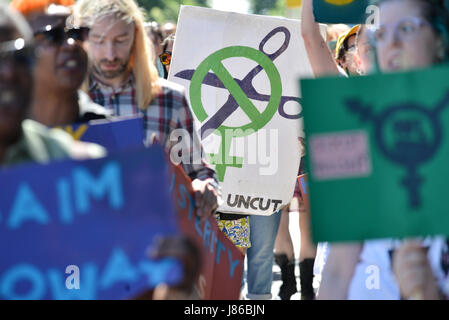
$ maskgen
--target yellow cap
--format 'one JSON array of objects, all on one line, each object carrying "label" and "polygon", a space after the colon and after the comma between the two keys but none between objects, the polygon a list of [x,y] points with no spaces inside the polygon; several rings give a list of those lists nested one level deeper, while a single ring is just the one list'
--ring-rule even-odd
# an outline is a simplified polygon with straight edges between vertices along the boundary
[{"label": "yellow cap", "polygon": [[336,51],[335,49],[336,57],[334,58],[338,59],[339,53],[342,46],[345,40],[349,38],[350,36],[355,35],[358,31],[361,25],[359,24],[357,25],[356,25],[352,28],[346,32],[339,36],[338,41],[337,39]]}]

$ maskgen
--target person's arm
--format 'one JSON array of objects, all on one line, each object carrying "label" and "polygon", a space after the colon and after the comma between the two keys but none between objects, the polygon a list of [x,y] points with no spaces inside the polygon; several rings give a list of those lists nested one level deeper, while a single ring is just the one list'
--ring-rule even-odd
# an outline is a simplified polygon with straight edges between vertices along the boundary
[{"label": "person's arm", "polygon": [[312,69],[316,77],[319,77],[333,75],[339,75],[340,73],[331,52],[322,36],[321,36],[319,24],[315,22],[313,10],[313,0],[303,0],[302,8],[301,31],[305,46]]},{"label": "person's arm", "polygon": [[356,243],[348,244],[331,244],[330,246],[329,255],[323,270],[322,279],[319,291],[318,300],[343,300],[347,299],[349,286],[362,249],[362,243]]},{"label": "person's arm", "polygon": [[434,275],[429,263],[427,256],[427,250],[419,243],[408,241],[396,250],[395,251],[393,257],[393,270],[400,289],[401,295],[404,299],[427,300],[437,300],[446,298],[442,294],[438,286]]},{"label": "person's arm", "polygon": [[206,160],[200,137],[195,126],[193,114],[191,112],[184,94],[181,97],[183,108],[178,110],[179,116],[178,129],[186,130],[189,136],[184,143],[188,142],[184,151],[188,151],[188,159],[192,161],[182,162],[181,164],[184,171],[192,180],[192,187],[194,191],[194,197],[198,215],[203,219],[207,219],[218,207],[221,201],[221,188],[220,188],[217,175],[215,171]]}]

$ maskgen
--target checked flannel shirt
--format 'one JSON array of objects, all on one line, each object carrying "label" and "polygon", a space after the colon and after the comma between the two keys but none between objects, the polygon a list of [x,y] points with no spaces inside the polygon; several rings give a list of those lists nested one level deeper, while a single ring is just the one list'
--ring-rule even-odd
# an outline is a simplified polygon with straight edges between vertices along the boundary
[{"label": "checked flannel shirt", "polygon": [[184,171],[192,180],[196,179],[207,180],[216,190],[220,195],[217,177],[215,172],[202,156],[204,154],[201,143],[194,125],[194,119],[185,96],[184,88],[181,86],[161,78],[159,80],[161,90],[153,100],[145,111],[138,108],[136,100],[136,94],[134,86],[134,79],[131,74],[129,78],[117,91],[91,76],[90,81],[89,94],[93,101],[98,104],[103,106],[115,116],[134,116],[138,115],[142,116],[144,121],[145,141],[145,145],[147,146],[154,142],[153,138],[164,147],[168,155],[172,147],[179,141],[170,141],[170,134],[176,129],[184,129],[188,131],[190,137],[195,137],[190,142],[190,155],[194,154],[199,155],[200,161],[187,163],[181,162]]}]

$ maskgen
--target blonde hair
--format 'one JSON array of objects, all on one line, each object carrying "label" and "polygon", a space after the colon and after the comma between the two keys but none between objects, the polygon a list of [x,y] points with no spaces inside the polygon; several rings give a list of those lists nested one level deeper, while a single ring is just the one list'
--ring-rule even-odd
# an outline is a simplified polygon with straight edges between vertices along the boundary
[{"label": "blonde hair", "polygon": [[[144,13],[138,6],[135,0],[80,0],[76,2],[74,13],[74,22],[79,25],[90,26],[99,19],[110,15],[118,17],[129,23],[134,23],[136,28],[134,43],[128,67],[132,69],[135,81],[135,87],[138,107],[142,110],[146,110],[153,98],[159,93],[160,88],[158,84],[159,77],[156,67],[153,63],[154,59],[154,55],[151,43],[146,33],[144,25]],[[85,90],[87,86],[83,86],[84,91]]]}]

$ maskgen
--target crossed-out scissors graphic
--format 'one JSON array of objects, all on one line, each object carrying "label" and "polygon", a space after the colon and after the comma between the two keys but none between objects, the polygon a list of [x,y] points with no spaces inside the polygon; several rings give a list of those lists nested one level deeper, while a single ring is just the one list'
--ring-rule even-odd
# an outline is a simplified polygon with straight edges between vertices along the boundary
[{"label": "crossed-out scissors graphic", "polygon": [[[291,35],[289,30],[284,27],[278,27],[273,30],[260,42],[259,51],[265,54],[272,62],[283,53],[289,46]],[[219,128],[222,124],[231,114],[237,110],[239,105],[230,92],[227,102],[206,122],[202,125],[201,130],[202,139],[206,138],[213,130]],[[259,101],[264,101],[268,102],[270,99],[270,95],[261,94],[257,92],[252,83],[253,79],[264,69],[261,65],[256,65],[242,80],[234,79],[249,99]],[[289,119],[299,119],[301,116],[301,111],[297,114],[287,114],[285,110],[285,103],[292,101],[296,101],[299,105],[301,101],[300,97],[285,96],[281,96],[281,100],[278,107],[279,114],[283,117]],[[269,54],[264,51],[265,44],[278,33],[282,33],[285,35],[285,39],[282,45],[276,52]],[[216,74],[208,72],[202,83],[213,87],[226,89],[226,87]],[[191,80],[196,70],[185,70],[176,74],[175,76],[187,80]]]},{"label": "crossed-out scissors graphic", "polygon": [[[174,75],[176,77],[191,81],[190,90],[190,99],[193,110],[199,121],[203,123],[201,130],[201,138],[205,140],[213,131],[218,131],[222,138],[221,148],[218,158],[223,159],[231,159],[232,163],[225,161],[215,163],[211,160],[211,164],[216,164],[216,168],[220,181],[223,181],[226,167],[242,167],[242,158],[228,156],[231,141],[233,137],[240,137],[250,133],[241,133],[250,128],[253,133],[264,127],[278,111],[281,116],[288,119],[297,119],[301,118],[301,111],[297,114],[287,114],[284,107],[287,102],[294,101],[300,104],[302,100],[298,97],[282,96],[282,82],[278,71],[273,63],[289,46],[291,35],[289,30],[284,27],[277,27],[267,34],[259,45],[259,50],[248,47],[238,46],[224,48],[213,53],[200,64],[196,70],[184,70]],[[208,116],[202,104],[201,95],[201,84],[203,84],[217,88],[227,89],[229,93],[227,101],[217,112],[206,121]],[[225,59],[234,57],[243,57],[254,60],[258,63],[242,80],[236,79],[228,72],[221,62]],[[241,127],[227,127],[223,125],[226,120],[240,107],[252,122]],[[271,95],[261,94],[253,87],[253,80],[262,70],[266,72],[270,82],[271,90]],[[285,37],[283,44],[272,54],[265,52],[264,48],[267,42],[278,33],[283,33]],[[269,102],[266,108],[261,114],[250,100],[263,101]],[[225,138],[224,130],[233,130],[233,136]]]}]

